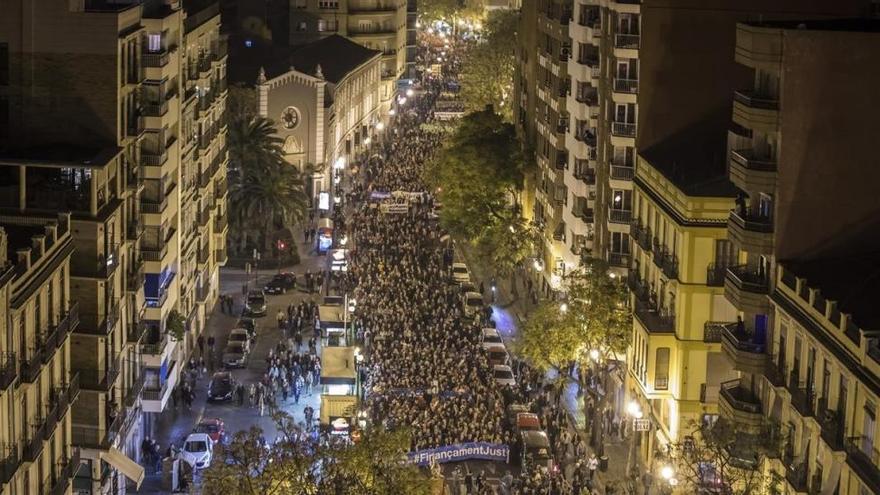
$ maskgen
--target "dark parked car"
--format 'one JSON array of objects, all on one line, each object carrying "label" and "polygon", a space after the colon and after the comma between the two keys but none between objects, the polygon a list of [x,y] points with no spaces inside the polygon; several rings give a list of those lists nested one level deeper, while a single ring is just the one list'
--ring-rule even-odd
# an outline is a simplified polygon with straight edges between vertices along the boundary
[{"label": "dark parked car", "polygon": [[230,372],[216,372],[213,376],[208,389],[208,401],[213,402],[231,401],[234,396],[235,382]]},{"label": "dark parked car", "polygon": [[252,290],[248,292],[245,307],[245,314],[252,316],[265,316],[267,308],[265,295],[262,290]]},{"label": "dark parked car", "polygon": [[248,352],[244,344],[240,342],[229,342],[223,353],[222,358],[223,365],[227,368],[244,368],[247,362]]},{"label": "dark parked car", "polygon": [[234,328],[243,328],[247,330],[252,339],[256,337],[256,319],[249,317],[243,317],[239,319]]},{"label": "dark parked car", "polygon": [[264,288],[264,293],[273,295],[280,294],[284,294],[287,290],[296,289],[296,275],[293,273],[286,272],[284,273],[276,274],[271,281],[268,282]]}]

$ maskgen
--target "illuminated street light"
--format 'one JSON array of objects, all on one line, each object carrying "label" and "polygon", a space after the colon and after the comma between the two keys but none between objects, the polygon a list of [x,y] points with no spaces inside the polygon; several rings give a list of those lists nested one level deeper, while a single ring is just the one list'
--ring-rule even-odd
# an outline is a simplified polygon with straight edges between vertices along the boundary
[{"label": "illuminated street light", "polygon": [[370,137],[366,137],[364,140],[364,144],[367,145],[369,145],[371,143],[371,139]]},{"label": "illuminated street light", "polygon": [[674,471],[672,467],[668,465],[661,467],[660,472],[661,475],[665,480],[670,481],[674,475]]},{"label": "illuminated street light", "polygon": [[637,418],[637,419],[641,418],[642,414],[641,407],[636,401],[632,401],[627,404],[626,410],[629,415]]},{"label": "illuminated street light", "polygon": [[563,313],[567,312],[568,308],[568,307],[567,303],[564,303],[564,302],[560,304],[560,311]]},{"label": "illuminated street light", "polygon": [[382,122],[378,122],[376,125],[376,129],[380,131],[381,131],[385,128],[385,124]]},{"label": "illuminated street light", "polygon": [[405,97],[401,97],[398,99],[398,103],[401,105],[403,105],[407,102],[407,98]]},{"label": "illuminated street light", "polygon": [[539,260],[535,260],[533,264],[533,266],[536,271],[540,272],[543,270],[543,266]]},{"label": "illuminated street light", "polygon": [[594,361],[598,361],[600,355],[599,351],[595,349],[590,349],[589,354],[590,358]]},{"label": "illuminated street light", "polygon": [[414,94],[414,90],[410,88],[408,89],[407,89],[405,93],[407,97],[412,97]]},{"label": "illuminated street light", "polygon": [[396,114],[396,110],[394,109],[390,109],[388,112],[389,116],[394,116]]}]

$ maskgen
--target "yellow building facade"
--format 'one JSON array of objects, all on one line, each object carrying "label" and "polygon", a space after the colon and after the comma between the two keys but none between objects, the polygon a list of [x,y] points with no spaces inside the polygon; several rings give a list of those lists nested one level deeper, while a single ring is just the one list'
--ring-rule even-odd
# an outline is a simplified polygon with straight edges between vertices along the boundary
[{"label": "yellow building facade", "polygon": [[736,376],[722,356],[720,341],[724,325],[735,319],[735,310],[723,295],[723,270],[733,254],[727,238],[726,220],[734,198],[688,195],[643,158],[639,156],[634,184],[634,217],[631,227],[633,262],[627,277],[634,316],[632,344],[628,353],[627,391],[653,425],[640,444],[642,459],[649,463],[655,450],[688,434],[708,415],[718,414],[717,401],[722,384]]}]

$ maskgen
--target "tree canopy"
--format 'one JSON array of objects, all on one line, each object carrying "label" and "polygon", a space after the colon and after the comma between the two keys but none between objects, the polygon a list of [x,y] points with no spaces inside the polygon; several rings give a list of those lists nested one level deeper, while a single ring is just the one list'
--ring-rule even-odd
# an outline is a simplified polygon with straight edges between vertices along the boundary
[{"label": "tree canopy", "polygon": [[523,179],[524,160],[512,125],[504,122],[501,117],[489,108],[465,115],[435,159],[425,168],[425,181],[434,188],[443,206],[440,215],[441,225],[456,238],[468,240],[478,248],[478,254],[492,264],[498,274],[507,274],[518,263],[534,252],[537,235],[536,229],[525,223],[520,214],[517,198]]},{"label": "tree canopy", "polygon": [[334,439],[328,442],[318,441],[301,429],[288,414],[274,411],[273,415],[278,431],[278,440],[270,446],[266,446],[262,429],[256,427],[236,433],[228,445],[218,446],[211,466],[203,473],[203,492],[207,495],[233,493],[241,495],[314,495],[318,494],[395,495],[403,493],[417,495],[430,495],[432,481],[427,472],[407,461],[406,454],[411,442],[407,430],[386,431],[380,428],[366,429],[355,443]]},{"label": "tree canopy", "polygon": [[631,313],[627,305],[627,290],[621,280],[610,275],[607,263],[598,259],[587,259],[580,268],[566,275],[563,282],[566,301],[544,301],[527,319],[516,345],[518,352],[534,365],[542,369],[565,366],[569,362],[583,359],[587,351],[596,350],[606,355],[614,355],[624,352],[629,343],[632,330]]},{"label": "tree canopy", "polygon": [[493,105],[497,112],[508,122],[512,121],[512,102],[513,80],[516,63],[515,55],[517,30],[519,19],[519,12],[512,10],[497,10],[490,12],[483,26],[482,39],[468,49],[463,58],[462,70],[459,78],[462,86],[461,97],[467,111],[479,111],[487,105]]}]

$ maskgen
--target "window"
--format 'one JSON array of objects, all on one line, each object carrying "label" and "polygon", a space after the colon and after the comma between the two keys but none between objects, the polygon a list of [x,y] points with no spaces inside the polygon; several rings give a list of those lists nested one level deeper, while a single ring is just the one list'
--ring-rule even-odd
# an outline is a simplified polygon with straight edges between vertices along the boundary
[{"label": "window", "polygon": [[668,390],[669,377],[668,375],[669,369],[670,349],[666,347],[662,347],[656,349],[655,361],[654,384],[654,388],[657,390]]},{"label": "window", "polygon": [[160,52],[162,50],[161,41],[161,34],[148,34],[147,39],[148,51],[152,53]]},{"label": "window", "polygon": [[317,30],[318,32],[322,32],[326,31],[327,23],[327,21],[323,19],[319,19],[317,25]]},{"label": "window", "polygon": [[299,22],[297,26],[297,31],[298,31],[302,32],[307,30],[307,23],[303,21],[304,22]]},{"label": "window", "polygon": [[339,8],[339,4],[338,0],[319,0],[319,8],[324,9],[337,9]]}]

